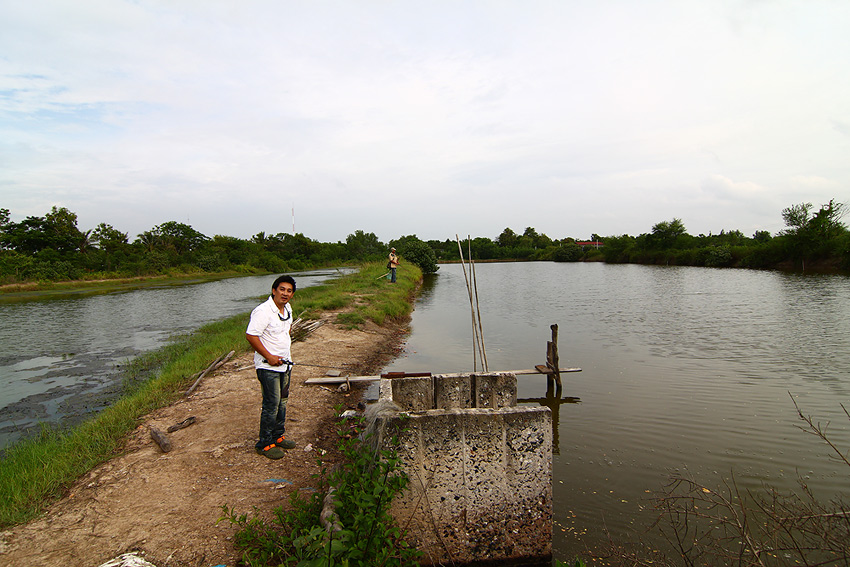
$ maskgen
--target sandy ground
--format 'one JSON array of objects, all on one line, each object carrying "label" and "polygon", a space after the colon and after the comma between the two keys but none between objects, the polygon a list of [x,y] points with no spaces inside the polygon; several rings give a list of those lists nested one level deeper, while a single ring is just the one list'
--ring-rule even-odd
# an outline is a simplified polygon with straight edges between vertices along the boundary
[{"label": "sandy ground", "polygon": [[[336,445],[334,407],[354,408],[362,399],[362,389],[345,394],[331,387],[302,384],[305,379],[325,375],[326,369],[295,365],[287,413],[287,436],[298,444],[284,458],[274,462],[254,453],[259,421],[261,394],[249,354],[233,359],[214,373],[206,376],[192,395],[148,416],[127,439],[122,453],[84,476],[39,519],[0,533],[0,565],[5,567],[62,566],[95,567],[123,553],[138,551],[158,567],[236,565],[239,555],[231,542],[235,529],[227,520],[219,522],[224,504],[241,513],[258,511],[269,518],[276,505],[287,505],[292,491],[312,491],[317,484],[312,475],[319,472],[317,456],[323,452],[333,459]],[[345,330],[328,321],[301,342],[293,343],[293,359],[299,363],[351,368],[351,375],[372,374],[398,353],[406,328],[402,326],[378,327],[370,323],[361,330]],[[196,423],[168,435],[174,448],[165,454],[148,434],[152,425],[163,431],[193,415]]]}]

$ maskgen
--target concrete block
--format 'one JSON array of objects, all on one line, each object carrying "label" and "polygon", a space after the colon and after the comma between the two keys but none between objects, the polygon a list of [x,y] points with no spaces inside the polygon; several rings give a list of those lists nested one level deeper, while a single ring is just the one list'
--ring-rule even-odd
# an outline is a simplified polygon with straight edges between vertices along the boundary
[{"label": "concrete block", "polygon": [[406,420],[391,416],[378,417],[385,422],[380,427],[399,436],[398,453],[410,478],[408,489],[393,502],[392,513],[399,524],[409,526],[408,540],[425,553],[424,564],[460,564],[474,562],[511,562],[551,558],[552,508],[551,483],[552,438],[550,409],[545,407],[508,407],[497,409],[440,409],[410,415]]},{"label": "concrete block", "polygon": [[472,374],[471,378],[473,391],[474,407],[481,408],[496,408],[517,406],[517,383],[515,374],[495,373],[493,374]]},{"label": "concrete block", "polygon": [[460,409],[473,407],[472,385],[470,375],[434,375],[434,400],[436,409]]},{"label": "concrete block", "polygon": [[393,378],[391,381],[392,400],[405,411],[416,412],[434,409],[434,386],[432,377],[405,377],[403,378]]}]

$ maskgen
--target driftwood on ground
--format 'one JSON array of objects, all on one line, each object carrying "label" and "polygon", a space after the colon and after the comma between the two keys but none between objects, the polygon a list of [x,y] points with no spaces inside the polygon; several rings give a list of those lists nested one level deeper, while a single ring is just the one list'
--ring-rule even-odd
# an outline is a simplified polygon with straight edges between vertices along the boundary
[{"label": "driftwood on ground", "polygon": [[168,427],[167,432],[171,433],[189,426],[195,423],[197,419],[193,416],[192,416],[178,423]]},{"label": "driftwood on ground", "polygon": [[165,453],[171,451],[172,445],[166,434],[154,426],[150,426],[150,434],[153,439]]}]

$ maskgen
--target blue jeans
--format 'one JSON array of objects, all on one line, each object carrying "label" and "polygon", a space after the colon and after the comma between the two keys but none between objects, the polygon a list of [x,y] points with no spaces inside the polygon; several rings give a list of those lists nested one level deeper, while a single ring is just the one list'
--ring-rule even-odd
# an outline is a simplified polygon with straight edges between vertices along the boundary
[{"label": "blue jeans", "polygon": [[255,369],[262,388],[262,407],[260,421],[259,441],[255,444],[257,448],[263,448],[273,443],[284,434],[286,409],[288,398],[290,382],[291,366],[284,373],[261,368]]},{"label": "blue jeans", "polygon": [[396,283],[396,272],[397,268],[392,268],[390,269],[391,275],[390,279],[391,283]]}]

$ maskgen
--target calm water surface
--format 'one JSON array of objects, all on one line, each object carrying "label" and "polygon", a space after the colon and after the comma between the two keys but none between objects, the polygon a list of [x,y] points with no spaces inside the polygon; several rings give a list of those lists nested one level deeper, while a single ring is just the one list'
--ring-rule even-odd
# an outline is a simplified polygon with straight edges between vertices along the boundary
[{"label": "calm water surface", "polygon": [[[234,278],[198,284],[152,288],[88,297],[0,304],[0,448],[19,438],[24,431],[40,422],[58,423],[65,419],[82,417],[105,407],[120,389],[120,366],[141,353],[161,347],[174,335],[192,331],[208,323],[252,310],[267,293],[276,276],[266,276]],[[294,273],[299,289],[338,275],[340,270]]]},{"label": "calm water surface", "polygon": [[[805,413],[826,424],[833,441],[844,450],[850,449],[850,425],[839,404],[850,407],[850,278],[839,276],[808,276],[760,271],[602,264],[506,263],[475,265],[489,367],[493,370],[525,369],[544,362],[551,324],[558,324],[561,365],[581,367],[583,372],[564,375],[562,398],[545,400],[545,377],[520,377],[519,397],[551,406],[557,425],[554,468],[555,556],[567,560],[603,542],[603,528],[619,541],[658,540],[646,527],[654,517],[648,497],[662,488],[670,474],[684,473],[712,487],[733,476],[741,488],[760,489],[765,482],[783,490],[794,489],[799,474],[821,498],[850,493],[850,470],[830,459],[827,447],[800,429],[792,398]],[[461,265],[442,265],[417,302],[406,352],[386,370],[448,372],[472,370],[471,326],[468,297]]]}]

